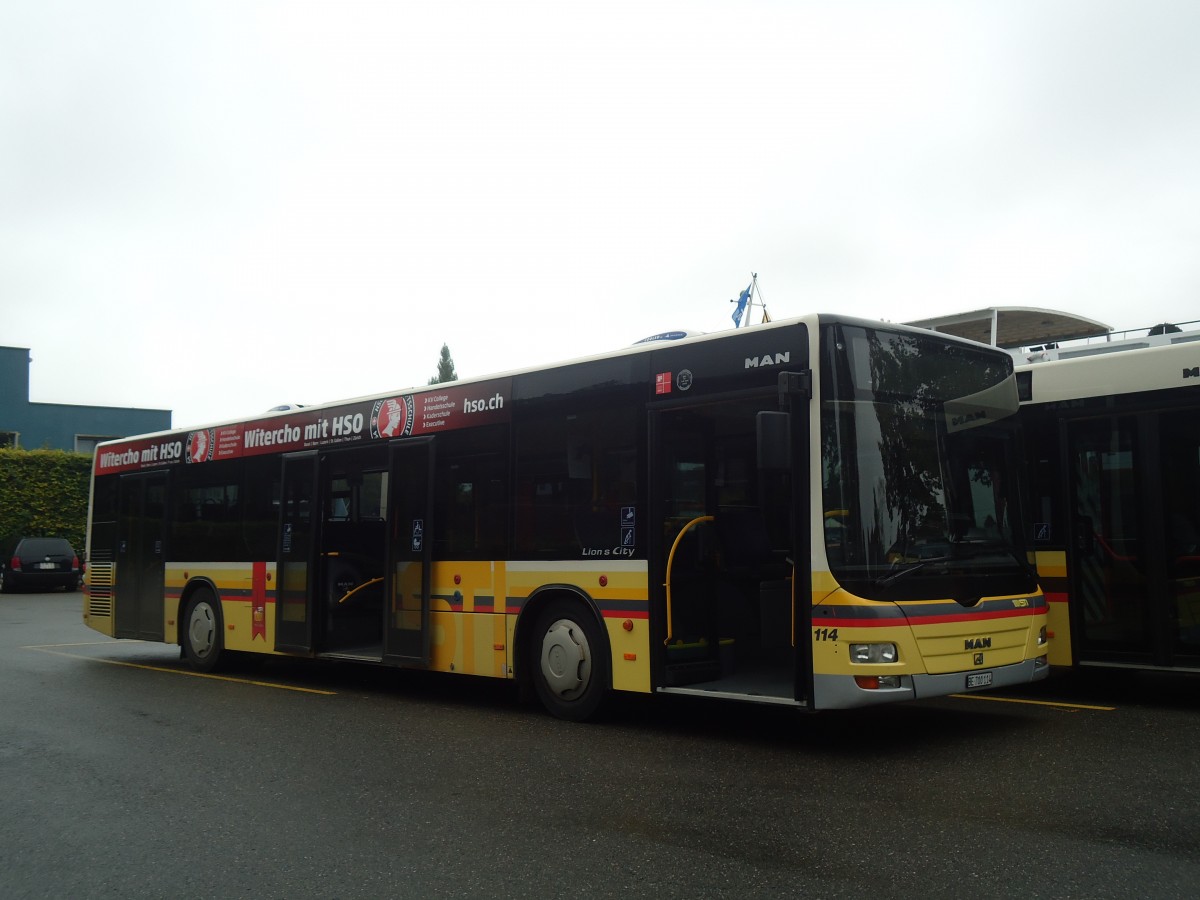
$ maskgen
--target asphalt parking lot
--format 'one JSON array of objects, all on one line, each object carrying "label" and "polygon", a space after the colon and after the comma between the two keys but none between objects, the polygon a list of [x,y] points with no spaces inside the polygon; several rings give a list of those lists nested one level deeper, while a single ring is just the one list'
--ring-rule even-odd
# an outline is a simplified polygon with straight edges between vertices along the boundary
[{"label": "asphalt parking lot", "polygon": [[177,647],[110,640],[82,626],[79,594],[45,593],[0,596],[0,855],[0,895],[119,897],[770,897],[788,894],[821,897],[1186,897],[1200,884],[1200,719],[1199,682],[1183,678],[1056,678],[1018,694],[959,697],[866,711],[809,716],[773,709],[638,697],[622,699],[598,724],[562,723],[520,700],[508,684],[355,666],[288,661],[243,666],[219,677],[195,675],[181,663]]}]

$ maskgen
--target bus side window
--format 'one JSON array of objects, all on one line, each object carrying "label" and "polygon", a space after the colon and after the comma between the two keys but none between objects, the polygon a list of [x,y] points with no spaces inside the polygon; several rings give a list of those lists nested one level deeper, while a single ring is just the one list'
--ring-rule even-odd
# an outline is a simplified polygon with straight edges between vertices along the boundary
[{"label": "bus side window", "polygon": [[517,433],[517,464],[516,553],[521,556],[567,559],[638,553],[636,518],[637,465],[635,412],[633,407],[603,408],[532,420],[522,424]]},{"label": "bus side window", "polygon": [[507,540],[505,475],[507,467],[507,427],[498,426],[447,434],[439,440],[434,488],[435,516],[433,554],[438,559],[494,559],[503,556]]},{"label": "bus side window", "polygon": [[243,539],[248,558],[252,560],[269,560],[275,558],[277,551],[277,534],[280,510],[279,460],[272,455],[246,460],[243,493],[245,497],[244,514],[242,521]]},{"label": "bus side window", "polygon": [[227,461],[185,468],[176,474],[171,487],[170,551],[173,558],[179,560],[240,560],[245,558],[246,549],[242,539],[242,510],[240,500],[242,465],[240,461]]}]

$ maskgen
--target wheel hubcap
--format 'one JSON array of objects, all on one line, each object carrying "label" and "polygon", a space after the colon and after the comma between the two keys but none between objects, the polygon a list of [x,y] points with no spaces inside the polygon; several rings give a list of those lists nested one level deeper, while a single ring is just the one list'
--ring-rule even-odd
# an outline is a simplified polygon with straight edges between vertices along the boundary
[{"label": "wheel hubcap", "polygon": [[200,657],[206,656],[212,648],[215,636],[215,617],[212,609],[207,603],[201,602],[194,608],[188,625],[189,642],[194,653]]},{"label": "wheel hubcap", "polygon": [[540,666],[543,677],[550,688],[560,698],[568,700],[576,698],[588,687],[592,666],[590,648],[581,628],[570,620],[562,619],[553,623],[548,629],[543,639]]}]

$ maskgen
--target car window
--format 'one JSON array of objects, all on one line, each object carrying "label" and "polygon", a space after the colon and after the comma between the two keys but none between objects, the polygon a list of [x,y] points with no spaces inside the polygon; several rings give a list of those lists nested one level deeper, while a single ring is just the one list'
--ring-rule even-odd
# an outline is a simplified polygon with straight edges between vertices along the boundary
[{"label": "car window", "polygon": [[22,541],[17,551],[17,555],[25,556],[64,555],[74,555],[73,547],[64,539],[42,538],[33,538]]}]

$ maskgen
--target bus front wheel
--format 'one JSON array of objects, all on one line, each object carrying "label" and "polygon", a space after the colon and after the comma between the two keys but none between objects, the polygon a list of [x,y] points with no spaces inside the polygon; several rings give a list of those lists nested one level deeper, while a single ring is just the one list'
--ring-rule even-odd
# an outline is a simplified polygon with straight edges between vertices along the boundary
[{"label": "bus front wheel", "polygon": [[554,715],[567,720],[582,721],[593,715],[599,708],[607,693],[609,664],[607,646],[595,617],[580,603],[556,599],[540,614],[532,648],[532,669],[538,696],[545,707]]},{"label": "bus front wheel", "polygon": [[182,641],[185,656],[191,666],[199,671],[208,672],[215,670],[220,664],[224,649],[220,607],[214,593],[208,589],[200,589],[193,594],[187,604],[183,618],[184,631]]}]

